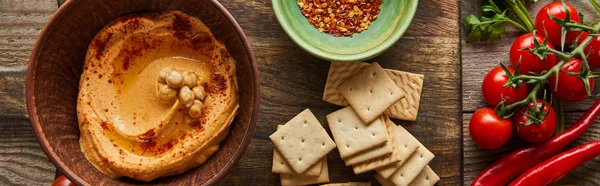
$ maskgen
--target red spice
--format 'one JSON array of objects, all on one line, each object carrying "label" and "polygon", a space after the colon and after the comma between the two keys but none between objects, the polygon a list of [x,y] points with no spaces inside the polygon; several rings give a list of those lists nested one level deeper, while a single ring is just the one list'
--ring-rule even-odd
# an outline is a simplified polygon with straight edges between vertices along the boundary
[{"label": "red spice", "polygon": [[192,27],[190,21],[188,19],[177,14],[174,14],[175,18],[174,18],[172,26],[175,31],[175,37],[182,40],[185,39],[185,32],[190,31]]},{"label": "red spice", "polygon": [[102,122],[100,123],[102,124],[100,124],[103,129],[106,130],[110,130],[110,128],[109,128],[107,123],[104,121]]},{"label": "red spice", "polygon": [[213,80],[213,82],[209,87],[207,92],[210,93],[223,93],[223,91],[227,89],[227,81],[223,75],[214,73],[212,78]]},{"label": "red spice", "polygon": [[309,23],[311,24],[321,32],[331,34],[337,37],[346,36],[350,36],[355,33],[359,33],[367,29],[371,22],[376,19],[380,11],[380,5],[382,4],[382,0],[297,0],[297,3],[301,10],[304,16],[308,18]]},{"label": "red spice", "polygon": [[130,66],[131,58],[128,56],[126,56],[123,62],[122,68],[125,70],[128,70],[129,66]]},{"label": "red spice", "polygon": [[146,139],[148,140],[144,140],[140,142],[140,148],[143,150],[141,151],[147,152],[151,151],[157,144],[156,143],[154,140],[155,139]]},{"label": "red spice", "polygon": [[106,38],[102,39],[95,40],[92,45],[92,47],[96,52],[95,58],[98,60],[100,60],[100,58],[103,54],[108,42],[111,38],[113,35],[113,33],[109,32],[106,36]]},{"label": "red spice", "polygon": [[156,134],[154,130],[152,130],[154,129],[150,130],[146,132],[139,137],[139,139],[149,139],[153,138]]}]

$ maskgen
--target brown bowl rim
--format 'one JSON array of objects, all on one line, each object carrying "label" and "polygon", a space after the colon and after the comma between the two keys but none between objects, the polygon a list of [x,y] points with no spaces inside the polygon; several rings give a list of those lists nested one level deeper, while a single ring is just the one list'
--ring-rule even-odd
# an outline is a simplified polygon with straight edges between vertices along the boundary
[{"label": "brown bowl rim", "polygon": [[[57,168],[64,175],[71,181],[77,185],[85,185],[86,182],[67,167],[63,162],[58,159],[56,154],[51,148],[41,128],[35,108],[36,108],[33,91],[34,87],[34,79],[36,59],[39,54],[41,49],[41,45],[40,41],[45,40],[48,36],[49,31],[55,28],[49,26],[55,23],[60,17],[64,15],[67,9],[70,8],[73,1],[66,1],[63,5],[59,7],[53,15],[49,19],[42,30],[35,44],[30,57],[26,77],[26,84],[25,91],[27,110],[36,137],[44,152],[50,160]],[[252,72],[254,87],[254,101],[252,114],[249,126],[242,142],[232,158],[222,169],[218,171],[216,175],[203,184],[208,185],[214,185],[224,178],[231,170],[235,164],[239,161],[245,152],[253,136],[257,123],[260,106],[260,80],[257,66],[253,52],[245,34],[233,16],[227,11],[225,7],[216,0],[206,0],[210,3],[221,13],[239,36],[248,56]]]}]

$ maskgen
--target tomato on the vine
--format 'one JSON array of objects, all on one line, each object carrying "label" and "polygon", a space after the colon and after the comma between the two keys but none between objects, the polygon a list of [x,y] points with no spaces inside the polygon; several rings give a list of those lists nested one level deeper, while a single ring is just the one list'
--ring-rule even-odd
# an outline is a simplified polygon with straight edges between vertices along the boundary
[{"label": "tomato on the vine", "polygon": [[[599,68],[600,66],[600,37],[596,36],[594,36],[590,42],[584,49],[584,53],[587,54],[588,63],[590,67],[595,68]],[[578,41],[578,44],[580,44],[589,36],[589,32],[584,32],[580,37]]]},{"label": "tomato on the vine", "polygon": [[[529,120],[531,115],[528,112],[527,108],[523,108],[515,112],[513,117],[513,121],[517,127],[516,128],[518,135],[523,139],[527,141],[532,143],[536,143],[544,141],[550,138],[553,134],[556,128],[556,114],[550,104],[540,99],[537,100],[536,106],[540,109],[542,113],[547,114],[540,123],[533,123],[525,125]],[[535,108],[533,103],[529,102],[527,106],[532,109]],[[544,104],[544,108],[542,109],[542,104]]]},{"label": "tomato on the vine", "polygon": [[[498,66],[487,73],[482,83],[482,92],[484,99],[486,103],[492,106],[497,106],[503,99],[505,106],[521,100],[527,96],[527,84],[522,84],[518,89],[511,86],[503,87],[508,80],[508,76],[503,70],[500,66]],[[514,69],[507,67],[510,73],[514,73]]]},{"label": "tomato on the vine", "polygon": [[[564,72],[579,73],[581,68],[583,64],[582,61],[576,58],[572,58],[563,65],[560,70],[558,77],[558,84],[556,79],[556,75],[551,75],[549,79],[549,86],[552,91],[554,96],[561,100],[569,102],[575,102],[580,101],[584,99],[588,96],[584,83],[582,79],[576,76],[572,76]],[[589,82],[590,90],[594,90],[594,78],[589,78]]]},{"label": "tomato on the vine", "polygon": [[513,128],[511,120],[500,117],[496,114],[493,108],[483,107],[476,111],[473,115],[470,120],[469,127],[469,131],[470,135],[475,143],[480,147],[484,149],[491,150],[497,149],[504,145],[511,137]]},{"label": "tomato on the vine", "polygon": [[[512,45],[510,49],[509,58],[512,65],[515,69],[520,60],[519,74],[528,75],[532,72],[538,74],[539,74],[543,71],[546,71],[552,68],[556,63],[556,56],[553,54],[547,54],[545,60],[542,60],[537,56],[533,54],[526,49],[534,49],[534,39],[536,39],[538,43],[542,43],[544,39],[542,35],[536,34],[535,37],[532,33],[528,33],[522,35],[515,40]],[[548,48],[554,49],[554,47],[549,43],[545,43]]]},{"label": "tomato on the vine", "polygon": [[63,175],[62,175],[57,178],[56,179],[53,183],[52,186],[75,186],[75,184],[74,184]]},{"label": "tomato on the vine", "polygon": [[[535,27],[538,32],[548,37],[548,40],[552,45],[560,48],[561,44],[562,28],[548,16],[548,14],[559,19],[563,20],[566,16],[566,12],[564,7],[561,1],[550,3],[543,7],[537,14],[535,22]],[[568,3],[564,2],[564,3],[569,10],[570,20],[581,24],[580,18],[576,9]],[[569,44],[579,35],[579,31],[567,31],[565,39],[565,46]]]}]

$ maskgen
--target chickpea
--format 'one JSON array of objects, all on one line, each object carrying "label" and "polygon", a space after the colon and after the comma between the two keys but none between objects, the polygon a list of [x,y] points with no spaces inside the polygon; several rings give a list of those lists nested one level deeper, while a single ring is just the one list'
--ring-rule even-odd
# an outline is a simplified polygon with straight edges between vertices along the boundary
[{"label": "chickpea", "polygon": [[184,84],[183,78],[182,74],[178,71],[176,70],[174,70],[170,72],[166,78],[166,81],[168,85],[172,88],[181,88]]},{"label": "chickpea", "polygon": [[162,100],[164,101],[168,101],[171,100],[176,97],[177,93],[177,91],[171,88],[166,84],[162,83],[159,83],[157,93],[157,97]]},{"label": "chickpea", "polygon": [[183,79],[185,86],[192,87],[198,86],[197,85],[197,79],[198,79],[196,74],[192,72],[185,71],[184,73],[183,71]]},{"label": "chickpea", "polygon": [[179,99],[181,103],[187,107],[190,107],[193,103],[195,96],[193,92],[191,91],[189,87],[185,86],[184,87],[180,89],[179,95]]},{"label": "chickpea", "polygon": [[194,100],[193,104],[189,109],[188,113],[191,117],[196,119],[201,117],[201,115],[203,104],[201,101],[195,100]]},{"label": "chickpea", "polygon": [[158,81],[162,83],[166,83],[166,80],[167,76],[171,73],[169,72],[176,70],[172,67],[166,67],[162,69],[159,73]]},{"label": "chickpea", "polygon": [[206,94],[205,90],[203,86],[200,85],[195,87],[192,90],[194,93],[197,100],[204,100],[206,96]]}]

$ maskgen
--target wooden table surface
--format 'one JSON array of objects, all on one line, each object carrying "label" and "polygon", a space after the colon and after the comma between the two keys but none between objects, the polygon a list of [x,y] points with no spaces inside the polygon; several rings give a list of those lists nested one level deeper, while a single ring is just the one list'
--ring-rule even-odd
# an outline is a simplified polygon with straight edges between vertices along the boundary
[{"label": "wooden table surface", "polygon": [[[500,62],[507,62],[508,48],[513,39],[519,34],[509,29],[505,38],[497,42],[467,44],[461,39],[466,33],[461,27],[459,18],[476,12],[483,1],[433,0],[420,0],[415,19],[399,42],[382,55],[369,61],[378,61],[382,66],[425,75],[425,79],[418,120],[414,122],[397,121],[415,136],[437,156],[430,164],[441,178],[439,185],[460,185],[469,184],[479,171],[491,162],[510,150],[525,145],[521,140],[512,140],[509,146],[497,151],[483,151],[476,147],[469,137],[466,126],[472,112],[484,105],[478,88],[486,71]],[[291,41],[283,31],[276,19],[269,0],[220,0],[222,4],[232,13],[250,40],[260,70],[262,95],[258,127],[246,153],[229,175],[221,183],[225,185],[274,185],[279,183],[278,175],[270,173],[273,146],[268,137],[275,129],[277,124],[284,123],[306,108],[310,108],[321,122],[325,123],[325,115],[341,108],[324,102],[321,98],[326,79],[329,63],[309,55]],[[29,56],[38,34],[45,23],[60,4],[57,0],[0,0],[0,185],[49,185],[54,178],[56,169],[41,150],[33,133],[27,116],[24,98],[24,80]],[[345,167],[336,149],[328,157],[332,182],[363,181],[372,180],[372,172],[354,176],[350,167]],[[578,169],[562,182],[586,185],[600,185],[600,160],[595,160]],[[589,100],[581,104],[568,106],[568,123],[572,123],[593,101]],[[600,126],[596,125],[574,144],[580,144],[600,137]],[[575,0],[591,14],[594,10],[583,0]]]}]

